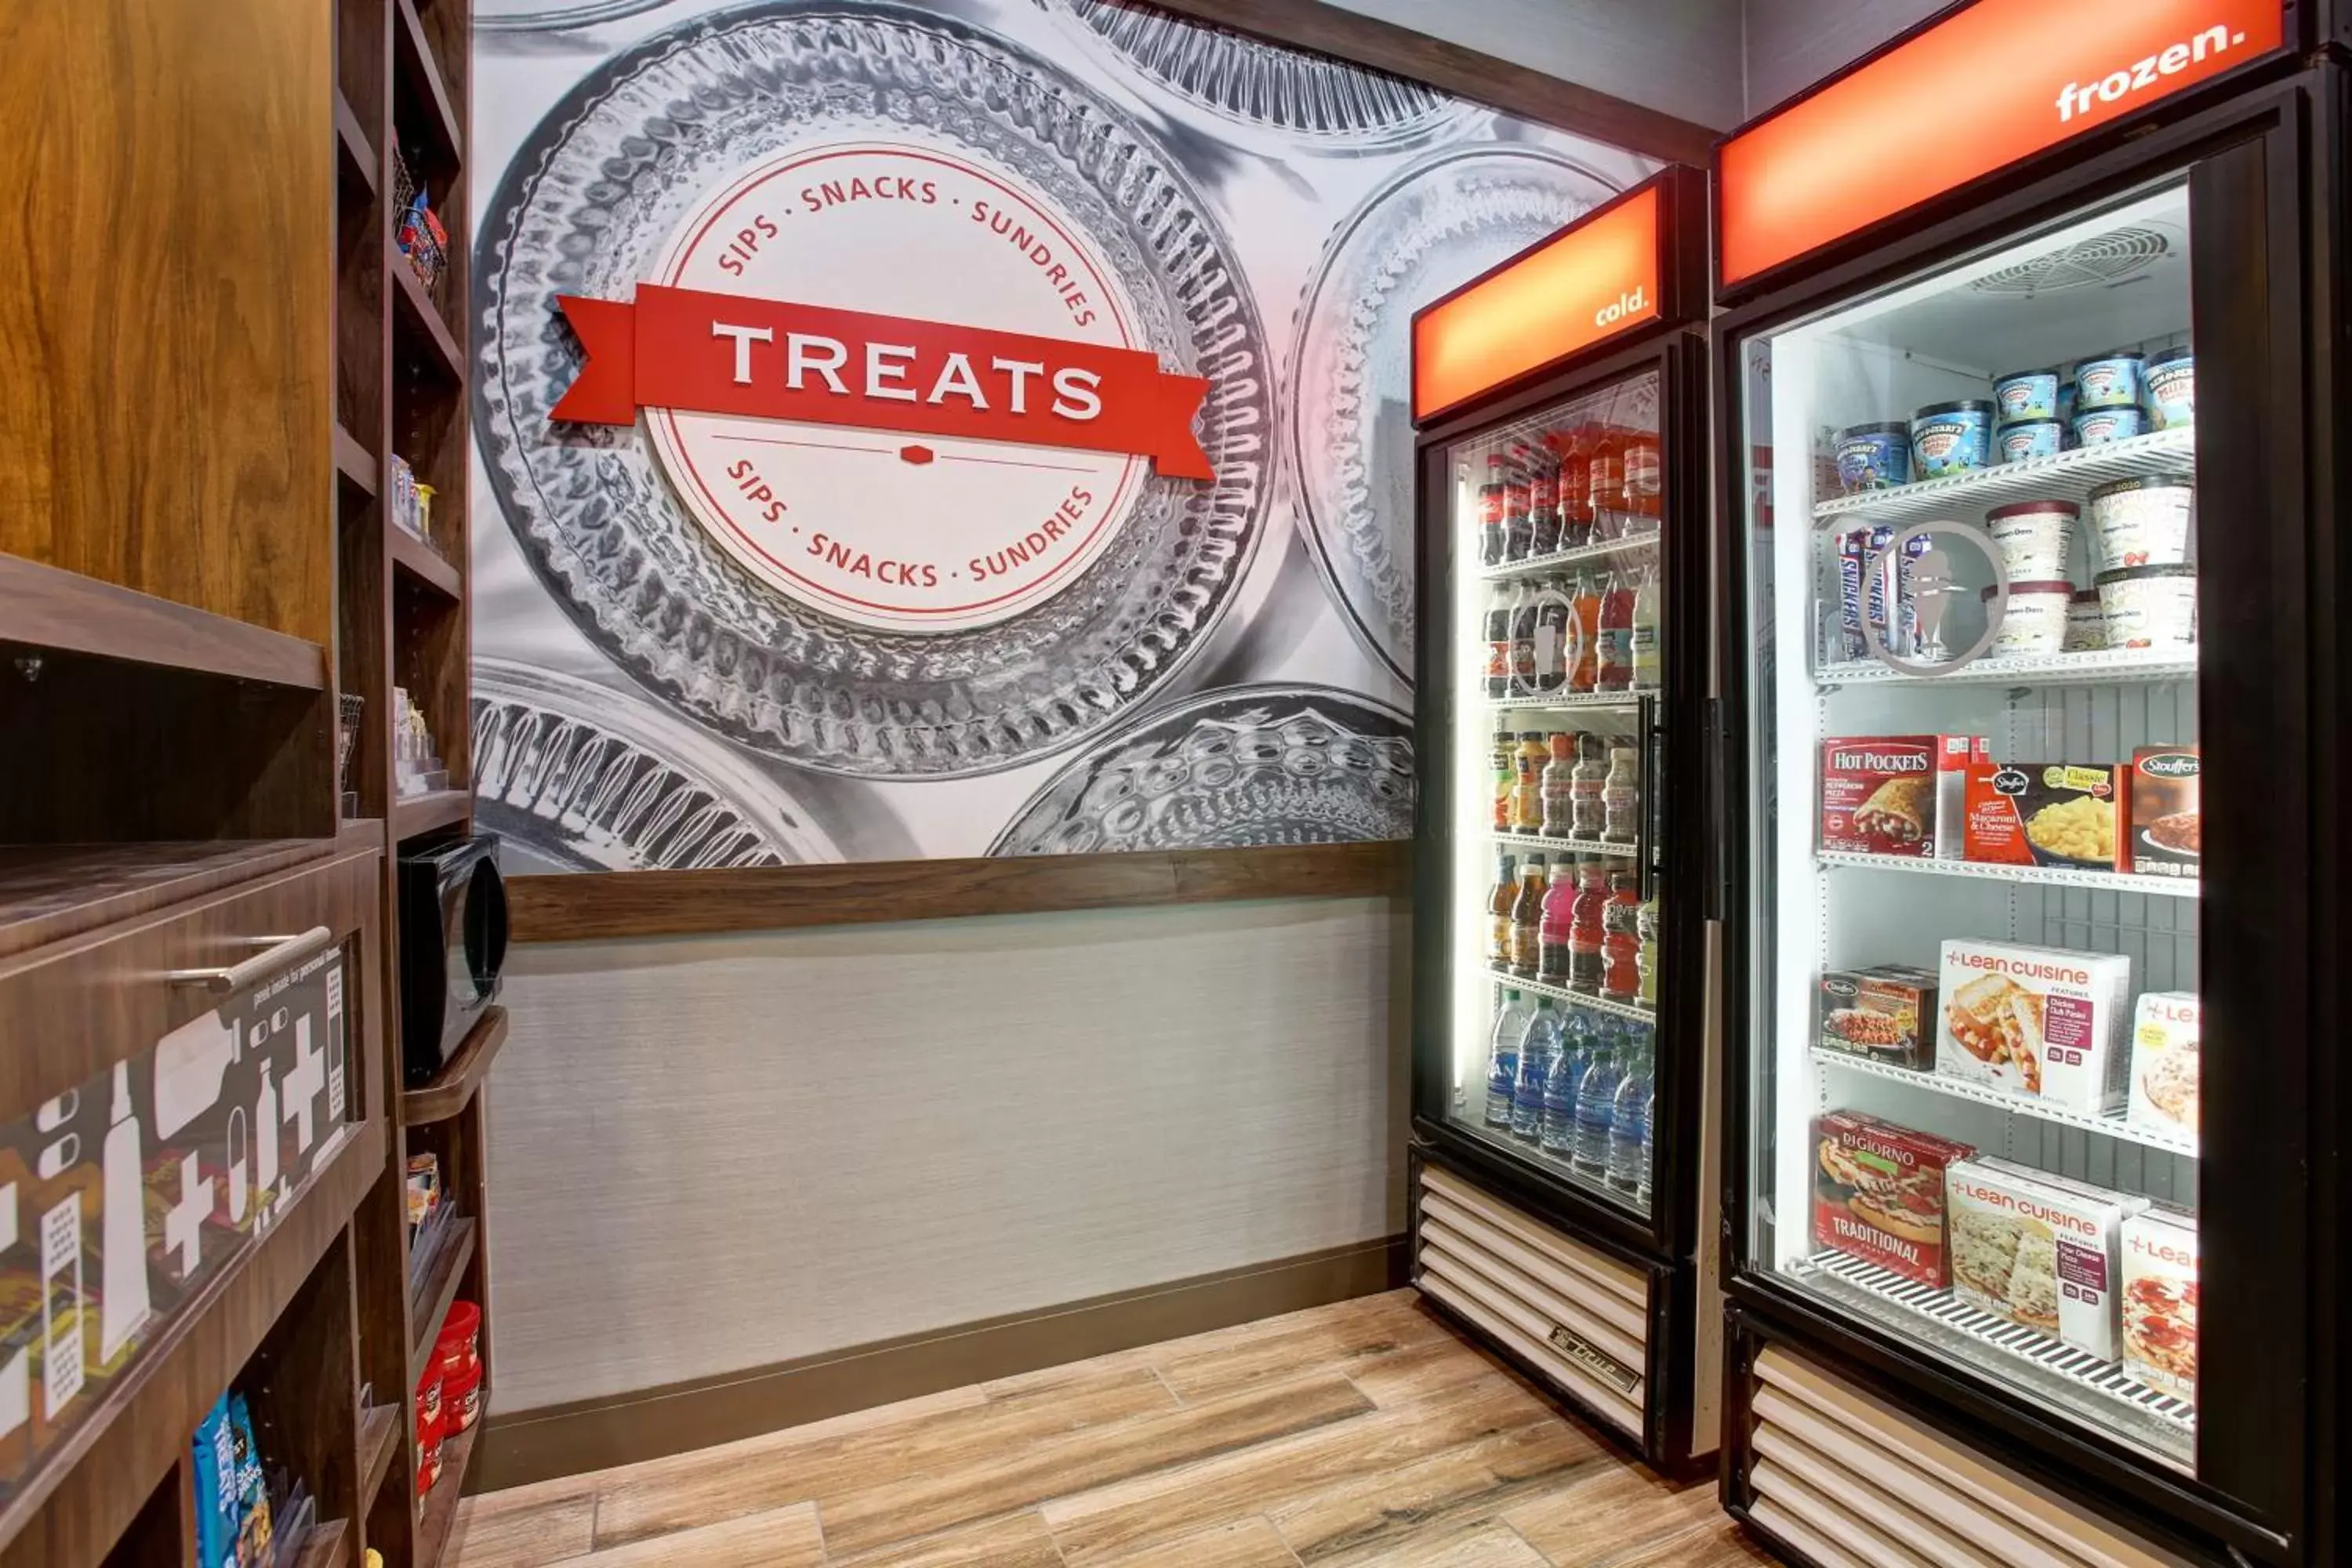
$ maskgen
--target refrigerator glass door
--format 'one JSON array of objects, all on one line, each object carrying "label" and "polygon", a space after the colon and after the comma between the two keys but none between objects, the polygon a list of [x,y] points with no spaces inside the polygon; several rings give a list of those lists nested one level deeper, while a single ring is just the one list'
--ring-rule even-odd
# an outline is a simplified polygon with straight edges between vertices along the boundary
[{"label": "refrigerator glass door", "polygon": [[1645,1218],[1650,1214],[1659,924],[1659,802],[1648,784],[1661,754],[1659,700],[1664,677],[1660,373],[1650,367],[1446,447],[1436,510],[1465,566],[1454,574],[1453,744],[1451,1054],[1443,1116],[1454,1128],[1604,1202]]},{"label": "refrigerator glass door", "polygon": [[1748,511],[1749,1040],[1750,1263],[1822,1307],[2176,1469],[2194,1468],[2198,1354],[2199,807],[2196,476],[2187,179],[2144,187],[2096,211],[1739,344]]}]

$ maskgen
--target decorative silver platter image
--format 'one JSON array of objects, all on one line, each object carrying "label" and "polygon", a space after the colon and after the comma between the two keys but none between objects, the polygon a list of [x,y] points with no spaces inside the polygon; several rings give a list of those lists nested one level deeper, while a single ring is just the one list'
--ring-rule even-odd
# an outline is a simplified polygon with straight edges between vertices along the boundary
[{"label": "decorative silver platter image", "polygon": [[[997,37],[950,16],[896,5],[783,0],[695,18],[601,63],[551,110],[509,163],[483,223],[476,266],[477,432],[492,491],[531,565],[589,639],[677,711],[760,752],[814,770],[872,778],[952,777],[991,773],[1060,751],[1116,722],[1186,664],[1231,607],[1264,533],[1274,416],[1264,333],[1227,241],[1170,161],[1089,89]],[[1129,294],[1138,339],[1169,369],[1211,379],[1197,429],[1218,478],[1213,483],[1143,477],[1122,491],[1108,545],[1061,588],[1005,621],[950,631],[912,631],[846,621],[754,577],[684,507],[638,426],[551,428],[547,413],[579,372],[580,350],[553,309],[559,293],[625,300],[709,191],[762,160],[835,143],[903,146],[959,159],[1067,213]],[[942,516],[970,500],[943,486]]]},{"label": "decorative silver platter image", "polygon": [[786,795],[779,782],[747,765],[723,743],[666,717],[640,699],[630,699],[573,678],[496,659],[475,660],[471,720],[478,824],[504,837],[503,861],[509,873],[761,867],[841,859],[826,834]]},{"label": "decorative silver platter image", "polygon": [[1411,318],[1415,310],[1543,237],[1618,192],[1619,182],[1570,159],[1534,148],[1489,145],[1448,151],[1403,172],[1373,194],[1333,232],[1302,301],[1289,373],[1288,439],[1313,555],[1360,643],[1403,681],[1412,681],[1414,607],[1412,426],[1410,405]]},{"label": "decorative silver platter image", "polygon": [[473,26],[478,32],[533,32],[570,30],[623,19],[659,7],[668,0],[484,0],[473,9]]},{"label": "decorative silver platter image", "polygon": [[1414,788],[1411,720],[1396,709],[1335,689],[1301,683],[1223,689],[1175,704],[1088,748],[1018,812],[989,852],[1000,856],[1263,846],[1397,839],[1412,836]]}]

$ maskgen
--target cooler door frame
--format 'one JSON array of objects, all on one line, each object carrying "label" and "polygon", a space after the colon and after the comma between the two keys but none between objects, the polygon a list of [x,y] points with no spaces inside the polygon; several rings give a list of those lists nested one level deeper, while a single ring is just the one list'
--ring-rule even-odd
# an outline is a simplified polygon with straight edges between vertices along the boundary
[{"label": "cooler door frame", "polygon": [[[2313,858],[2325,848],[2340,868],[2340,847],[2311,786],[2315,762],[2341,757],[2342,716],[2314,705],[2334,682],[2314,679],[2311,599],[2326,599],[2313,568],[2334,562],[2331,542],[2305,498],[2329,496],[2330,401],[2306,398],[2305,267],[2327,248],[2326,213],[2308,213],[2315,71],[2160,126],[2023,188],[1973,206],[1939,205],[1906,238],[1717,319],[1721,658],[1727,738],[1723,750],[1726,1044],[1724,1278],[1736,1302],[1962,1417],[1969,1439],[2097,1506],[2172,1521],[2264,1561],[2296,1561],[2290,1543],[2305,1532],[2314,1481],[2334,1459],[2309,1446],[2314,1337],[2331,1327],[2329,1306],[2312,1304],[2310,1249],[2326,1242],[2314,1188],[2331,1183],[2335,1115],[2306,1049],[2330,963],[2320,944],[2335,927],[2335,899]],[[2261,803],[2261,811],[2217,817],[2216,862],[2243,867],[2200,888],[2200,991],[2219,1017],[2244,1022],[2264,1068],[2207,1080],[2200,1175],[2201,1294],[2217,1300],[2201,1347],[2198,1479],[2180,1476],[2095,1433],[2009,1397],[1997,1381],[1914,1352],[1897,1336],[1826,1310],[1750,1262],[1752,1074],[1774,1054],[1750,1037],[1752,905],[1748,767],[1751,627],[1743,359],[1752,338],[2180,171],[2191,178],[2192,331],[2200,347],[2200,507],[2221,496],[2271,521],[2204,556],[2200,571],[2200,733],[2207,787],[2218,800]],[[1791,832],[1809,835],[1814,803],[1781,803]],[[2252,342],[2232,363],[2201,345]],[[2309,297],[2334,317],[2333,298],[2315,286]]]},{"label": "cooler door frame", "polygon": [[[1710,858],[1703,730],[1709,643],[1706,345],[1699,330],[1673,327],[1486,402],[1423,431],[1417,443],[1416,814],[1414,948],[1412,1122],[1416,1136],[1444,1150],[1452,1163],[1508,1186],[1530,1210],[1566,1227],[1668,1262],[1695,1256],[1706,1019],[1704,913]],[[1451,1090],[1454,809],[1449,749],[1456,743],[1486,744],[1487,734],[1465,732],[1454,710],[1454,573],[1476,567],[1474,557],[1456,554],[1444,455],[1449,445],[1541,407],[1645,372],[1659,375],[1665,686],[1657,705],[1665,737],[1663,778],[1688,783],[1666,795],[1660,882],[1666,917],[1659,976],[1657,1113],[1653,1131],[1653,1203],[1648,1223],[1453,1127],[1444,1119]]]}]

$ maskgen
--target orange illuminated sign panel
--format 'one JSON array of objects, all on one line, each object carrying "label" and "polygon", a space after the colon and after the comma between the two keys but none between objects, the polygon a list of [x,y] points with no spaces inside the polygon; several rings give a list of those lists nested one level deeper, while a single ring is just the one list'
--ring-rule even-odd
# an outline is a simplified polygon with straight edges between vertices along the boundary
[{"label": "orange illuminated sign panel", "polygon": [[1719,151],[1717,247],[1720,282],[1730,286],[2274,50],[2285,41],[2280,0],[1981,0],[1728,139]]},{"label": "orange illuminated sign panel", "polygon": [[1413,321],[1413,417],[1419,422],[1528,372],[1660,318],[1664,309],[1661,252],[1662,186],[1654,181],[1635,190],[1419,314]]}]

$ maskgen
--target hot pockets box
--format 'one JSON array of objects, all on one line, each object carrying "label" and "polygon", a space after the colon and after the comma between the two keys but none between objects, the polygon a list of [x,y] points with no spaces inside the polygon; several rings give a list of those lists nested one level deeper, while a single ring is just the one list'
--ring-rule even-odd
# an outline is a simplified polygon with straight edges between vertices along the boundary
[{"label": "hot pockets box", "polygon": [[2131,993],[2131,963],[2127,956],[1969,940],[1949,940],[1942,943],[1939,984],[1942,1016],[1936,1071],[2086,1115],[2102,1116],[2124,1107],[2128,1077],[2126,1024]]},{"label": "hot pockets box", "polygon": [[2124,1371],[2151,1387],[2193,1403],[2197,1391],[2199,1259],[2198,1234],[2194,1216],[2159,1205],[2144,1210],[2123,1222],[2121,1255],[2121,1350]]},{"label": "hot pockets box", "polygon": [[1970,763],[1990,761],[1989,743],[1981,737],[1959,735],[1908,735],[1835,738],[1823,742],[1822,767],[1821,846],[1825,850],[1952,859],[1961,857],[1965,771]]},{"label": "hot pockets box", "polygon": [[1813,1124],[1816,1151],[1813,1236],[1816,1246],[1850,1254],[1917,1282],[1941,1289],[1950,1282],[1944,1239],[1945,1185],[1948,1167],[1975,1152],[1971,1146],[1851,1111],[1824,1112]]},{"label": "hot pockets box", "polygon": [[1996,1159],[1958,1162],[1948,1172],[1948,1217],[1953,1289],[1961,1299],[2011,1321],[2056,1336],[2068,1344],[2105,1360],[2116,1359],[2121,1226],[2147,1201]]}]

